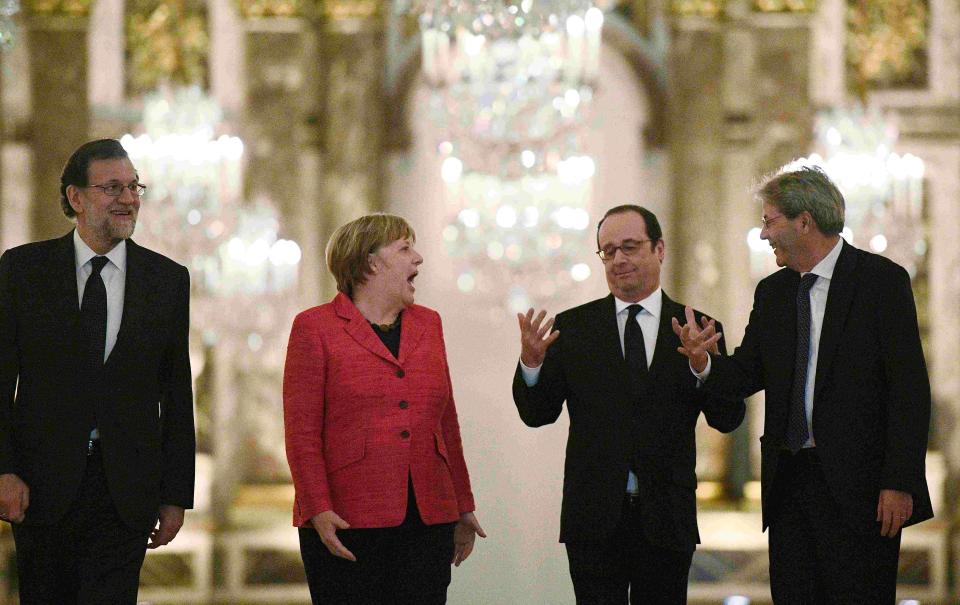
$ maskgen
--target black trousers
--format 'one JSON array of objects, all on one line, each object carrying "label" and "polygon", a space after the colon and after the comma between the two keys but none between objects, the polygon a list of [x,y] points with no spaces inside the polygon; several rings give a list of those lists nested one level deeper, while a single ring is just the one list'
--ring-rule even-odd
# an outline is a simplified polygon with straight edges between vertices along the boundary
[{"label": "black trousers", "polygon": [[687,585],[693,551],[674,551],[652,544],[645,538],[641,523],[641,504],[639,500],[625,497],[621,518],[615,531],[607,542],[593,543],[567,543],[566,547],[577,605],[626,605],[628,601],[632,605],[684,605],[687,601]]},{"label": "black trousers", "polygon": [[398,527],[338,530],[337,537],[358,558],[355,563],[329,553],[312,525],[299,528],[300,547],[313,605],[441,605],[446,603],[447,589],[451,580],[451,563],[454,551],[454,522],[428,526],[421,520],[411,484],[408,488],[409,496],[406,517]]},{"label": "black trousers", "polygon": [[779,462],[774,495],[776,508],[769,529],[769,554],[772,598],[777,605],[891,605],[895,603],[900,534],[893,538],[881,537],[879,522],[875,534],[856,533],[844,522],[841,509],[830,493],[814,448],[794,455],[784,451]]},{"label": "black trousers", "polygon": [[100,454],[96,451],[87,458],[87,466],[78,497],[62,520],[53,525],[39,526],[13,525],[21,605],[136,605],[140,570],[145,556],[148,533],[132,531],[119,516],[108,491]]}]

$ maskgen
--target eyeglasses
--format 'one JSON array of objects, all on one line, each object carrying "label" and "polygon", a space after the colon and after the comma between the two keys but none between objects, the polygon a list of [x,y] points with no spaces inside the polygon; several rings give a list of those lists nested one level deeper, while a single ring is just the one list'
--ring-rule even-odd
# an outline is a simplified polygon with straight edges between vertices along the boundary
[{"label": "eyeglasses", "polygon": [[104,194],[110,197],[120,197],[124,189],[129,190],[133,195],[138,197],[142,196],[146,189],[146,185],[137,182],[133,182],[126,185],[118,183],[110,183],[102,185],[89,185],[84,188],[97,188],[103,191]]},{"label": "eyeglasses", "polygon": [[626,256],[632,257],[638,254],[642,248],[644,244],[654,240],[649,239],[641,240],[626,240],[619,246],[608,246],[596,251],[596,253],[603,263],[613,260],[618,249]]},{"label": "eyeglasses", "polygon": [[782,214],[777,215],[769,218],[761,217],[760,220],[761,224],[764,229],[768,229],[773,222],[777,219],[786,216]]}]

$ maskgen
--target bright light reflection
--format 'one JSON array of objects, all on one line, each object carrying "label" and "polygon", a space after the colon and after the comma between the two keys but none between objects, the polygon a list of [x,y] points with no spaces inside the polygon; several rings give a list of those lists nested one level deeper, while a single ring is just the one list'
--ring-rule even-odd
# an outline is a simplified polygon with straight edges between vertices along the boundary
[{"label": "bright light reflection", "polygon": [[471,274],[467,273],[463,273],[458,276],[457,281],[457,286],[460,291],[466,293],[473,291],[475,287],[475,279]]},{"label": "bright light reflection", "polygon": [[511,228],[517,223],[517,212],[511,205],[503,205],[496,211],[496,221],[498,225],[503,228]]},{"label": "bright light reflection", "polygon": [[487,254],[490,259],[494,260],[498,260],[502,258],[504,254],[504,246],[499,242],[496,241],[488,243],[487,248]]},{"label": "bright light reflection", "polygon": [[536,161],[536,156],[534,152],[530,150],[524,150],[521,154],[521,161],[524,167],[528,168],[532,168]]},{"label": "bright light reflection", "polygon": [[754,227],[748,232],[747,239],[747,243],[751,251],[772,254],[773,250],[766,241],[760,238],[761,228]]},{"label": "bright light reflection", "polygon": [[462,161],[454,156],[451,156],[444,159],[441,166],[441,176],[444,181],[449,184],[456,183],[461,177],[463,170],[463,165]]},{"label": "bright light reflection", "polygon": [[591,271],[588,265],[584,263],[578,263],[571,267],[570,274],[573,280],[579,282],[584,281],[590,277]]},{"label": "bright light reflection", "polygon": [[879,254],[884,252],[888,246],[888,241],[886,237],[882,234],[877,234],[870,239],[869,245],[872,251]]},{"label": "bright light reflection", "polygon": [[600,30],[604,21],[603,11],[596,7],[590,7],[585,14],[585,24],[587,29],[594,31]]},{"label": "bright light reflection", "polygon": [[476,228],[479,224],[480,216],[479,218],[479,213],[476,209],[468,208],[460,211],[457,218],[468,228]]},{"label": "bright light reflection", "polygon": [[442,232],[442,236],[445,242],[454,242],[458,238],[459,232],[456,226],[452,225],[447,225]]},{"label": "bright light reflection", "polygon": [[585,26],[584,19],[578,15],[570,15],[566,21],[566,29],[569,36],[574,37],[582,36],[584,32]]}]

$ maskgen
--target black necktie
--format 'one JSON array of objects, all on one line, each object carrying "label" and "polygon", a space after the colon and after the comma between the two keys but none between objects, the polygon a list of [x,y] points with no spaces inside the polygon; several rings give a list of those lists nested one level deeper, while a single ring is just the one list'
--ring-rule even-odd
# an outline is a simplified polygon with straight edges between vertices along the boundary
[{"label": "black necktie", "polygon": [[103,366],[104,360],[107,322],[107,299],[105,286],[100,272],[108,261],[106,256],[96,256],[91,260],[92,271],[86,282],[80,310],[82,331],[88,354],[88,361],[91,369],[98,370]]},{"label": "black necktie", "polygon": [[629,368],[631,369],[631,375],[635,378],[642,376],[647,372],[648,366],[643,334],[640,326],[637,320],[637,316],[644,308],[638,304],[633,304],[628,306],[629,313],[624,333],[624,349],[625,359]]},{"label": "black necktie", "polygon": [[806,416],[805,395],[810,348],[810,327],[811,317],[810,290],[816,281],[818,276],[812,273],[808,273],[801,278],[797,292],[797,331],[795,365],[788,416],[787,433],[787,447],[794,453],[798,452],[809,438],[809,433]]}]

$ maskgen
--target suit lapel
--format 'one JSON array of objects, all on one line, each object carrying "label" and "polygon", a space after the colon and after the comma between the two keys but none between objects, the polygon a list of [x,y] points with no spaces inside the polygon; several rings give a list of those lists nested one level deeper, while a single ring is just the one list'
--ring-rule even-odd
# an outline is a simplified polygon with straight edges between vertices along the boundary
[{"label": "suit lapel", "polygon": [[855,289],[854,271],[857,261],[855,249],[844,241],[830,283],[819,344],[816,374],[814,403],[823,385],[834,358],[843,333],[843,328],[852,302]]},{"label": "suit lapel", "polygon": [[652,362],[649,368],[649,375],[652,381],[660,374],[667,365],[666,361],[679,345],[679,340],[673,332],[671,319],[676,316],[683,324],[682,307],[670,299],[663,291],[660,316],[658,323],[657,337]]},{"label": "suit lapel", "polygon": [[80,316],[79,312],[80,302],[78,295],[78,289],[76,269],[76,257],[73,242],[73,230],[65,236],[59,239],[55,251],[55,258],[52,264],[54,293],[59,316],[64,317],[64,322],[68,335],[67,342],[80,344],[79,322]]},{"label": "suit lapel", "polygon": [[599,345],[596,349],[602,357],[603,364],[608,367],[617,368],[615,375],[626,376],[629,371],[623,353],[616,313],[616,302],[612,294],[600,300],[599,326],[596,333]]},{"label": "suit lapel", "polygon": [[[361,346],[372,353],[395,365],[399,365],[398,360],[394,358],[378,336],[374,332],[372,328],[350,299],[344,293],[338,293],[334,300],[334,304],[337,314],[348,322],[345,327],[346,332]],[[404,334],[408,317],[404,317],[401,326],[401,356],[405,358],[404,349]],[[408,340],[412,339],[412,335],[407,337]]]}]

